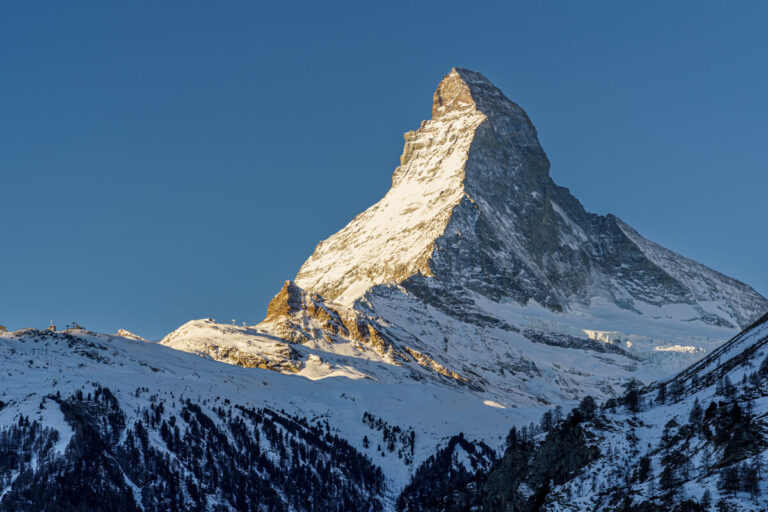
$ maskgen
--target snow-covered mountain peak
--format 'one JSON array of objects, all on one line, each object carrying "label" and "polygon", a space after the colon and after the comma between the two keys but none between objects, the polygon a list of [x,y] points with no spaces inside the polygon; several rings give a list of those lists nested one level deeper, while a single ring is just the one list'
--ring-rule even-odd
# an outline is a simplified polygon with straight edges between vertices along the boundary
[{"label": "snow-covered mountain peak", "polygon": [[748,286],[650,242],[613,215],[601,216],[587,212],[569,190],[555,184],[549,176],[549,164],[527,115],[480,74],[456,68],[439,83],[434,100],[434,117],[407,134],[401,162],[384,197],[318,246],[292,282],[287,282],[271,302],[265,320],[253,329],[203,324],[185,325],[164,339],[162,344],[228,362],[318,378],[342,376],[387,382],[428,381],[455,388],[487,400],[515,407],[546,403],[561,404],[590,395],[602,399],[613,395],[629,377],[647,382],[666,377],[697,360],[768,309],[768,301]]},{"label": "snow-covered mountain peak", "polygon": [[394,172],[392,186],[384,198],[351,221],[345,228],[319,244],[294,279],[298,286],[347,307],[376,289],[376,285],[397,285],[451,316],[466,317],[478,309],[474,294],[496,303],[537,303],[553,311],[562,312],[592,307],[596,302],[608,302],[641,315],[646,305],[684,304],[694,310],[690,319],[734,329],[745,325],[768,309],[768,301],[746,285],[649,242],[616,217],[590,214],[568,190],[555,184],[549,176],[550,164],[537,139],[536,130],[525,112],[478,72],[455,68],[441,80],[434,95],[432,120],[422,122],[420,129],[406,133],[401,165]]},{"label": "snow-covered mountain peak", "polygon": [[[538,142],[536,131],[525,112],[480,74],[455,67],[440,83],[434,95],[433,119],[423,122],[418,130],[407,132],[400,166],[394,171],[392,187],[383,199],[357,217],[345,228],[317,246],[315,252],[299,271],[295,284],[342,304],[351,305],[371,287],[379,284],[398,283],[414,275],[433,275],[432,261],[436,241],[447,232],[449,221],[473,213],[463,211],[479,204],[495,206],[511,199],[504,191],[512,185],[520,190],[530,188],[528,183],[547,179],[549,163]],[[474,164],[473,153],[490,149],[494,151],[493,158],[503,161],[496,165]]]}]

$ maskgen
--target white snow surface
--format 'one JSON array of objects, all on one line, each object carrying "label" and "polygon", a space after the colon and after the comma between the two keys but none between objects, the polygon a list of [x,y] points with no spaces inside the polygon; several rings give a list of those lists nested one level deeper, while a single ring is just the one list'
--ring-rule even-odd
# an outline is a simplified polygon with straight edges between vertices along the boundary
[{"label": "white snow surface", "polygon": [[[550,512],[576,512],[584,510],[603,510],[608,509],[595,492],[616,487],[621,475],[638,467],[639,456],[649,456],[651,460],[651,479],[642,483],[634,483],[622,489],[622,495],[628,496],[636,503],[653,495],[658,495],[662,460],[666,452],[658,448],[667,424],[676,424],[671,430],[672,436],[689,421],[689,414],[696,400],[704,410],[713,402],[722,404],[730,399],[717,393],[718,383],[727,379],[739,389],[739,403],[745,408],[745,399],[751,399],[754,417],[763,432],[768,428],[768,389],[763,378],[758,386],[739,384],[748,376],[756,371],[768,356],[768,317],[764,317],[762,322],[736,336],[719,349],[668,382],[665,390],[672,390],[672,383],[677,382],[683,393],[682,399],[673,400],[668,393],[667,403],[657,402],[657,388],[650,389],[641,395],[641,411],[633,414],[622,407],[606,414],[610,426],[595,431],[597,444],[603,456],[586,467],[575,478],[553,489],[554,502],[544,509]],[[688,459],[691,475],[678,487],[676,500],[693,499],[700,501],[706,489],[710,492],[713,504],[724,499],[738,510],[751,511],[768,510],[768,482],[763,476],[759,484],[761,492],[757,498],[743,492],[727,493],[718,488],[719,472],[710,470],[722,456],[722,448],[714,447],[699,435],[694,435],[691,440],[677,444]],[[752,464],[757,456],[764,465],[767,451],[764,447],[760,453],[747,457],[745,463]]]}]

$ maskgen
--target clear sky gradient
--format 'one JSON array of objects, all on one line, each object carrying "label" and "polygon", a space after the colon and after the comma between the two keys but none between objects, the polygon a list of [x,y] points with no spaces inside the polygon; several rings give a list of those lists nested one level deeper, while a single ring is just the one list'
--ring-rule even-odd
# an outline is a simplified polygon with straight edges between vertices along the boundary
[{"label": "clear sky gradient", "polygon": [[0,10],[0,323],[12,328],[74,322],[107,333],[123,327],[155,340],[191,318],[210,317],[254,323],[263,319],[268,301],[321,241],[386,193],[403,145],[402,134],[430,116],[431,96],[440,78],[456,65],[482,72],[530,114],[551,161],[555,182],[571,189],[589,211],[616,214],[649,238],[768,293],[768,30],[768,4],[761,2],[510,2],[388,2],[378,9],[367,3],[213,2],[5,2]]}]

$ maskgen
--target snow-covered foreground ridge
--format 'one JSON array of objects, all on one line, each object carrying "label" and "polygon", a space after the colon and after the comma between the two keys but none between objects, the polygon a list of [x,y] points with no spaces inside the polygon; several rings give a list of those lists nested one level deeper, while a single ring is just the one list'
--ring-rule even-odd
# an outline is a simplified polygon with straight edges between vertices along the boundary
[{"label": "snow-covered foreground ridge", "polygon": [[766,485],[762,475],[768,447],[765,418],[768,408],[768,316],[675,377],[643,389],[633,388],[600,407],[586,398],[570,413],[557,412],[533,426],[526,425],[541,414],[542,407],[512,409],[433,382],[388,383],[366,379],[329,378],[313,380],[256,368],[241,368],[136,339],[77,330],[58,332],[27,330],[0,335],[0,510],[40,510],[52,502],[68,510],[302,510],[510,510],[533,511],[699,510],[688,503],[725,502],[718,510],[764,510]]},{"label": "snow-covered foreground ridge", "polygon": [[433,117],[406,135],[403,155],[386,196],[318,246],[292,282],[288,282],[270,304],[266,319],[256,327],[236,328],[203,321],[191,321],[161,341],[165,345],[234,364],[266,368],[316,379],[329,376],[370,377],[380,382],[429,381],[444,384],[509,407],[567,403],[589,394],[602,399],[612,396],[629,377],[646,382],[669,375],[703,356],[767,310],[768,301],[748,286],[650,242],[616,217],[587,213],[576,198],[549,178],[549,163],[528,115],[480,74],[457,67],[442,79],[433,97]]},{"label": "snow-covered foreground ridge", "polygon": [[380,382],[365,378],[308,379],[257,368],[241,368],[136,339],[77,330],[54,332],[29,329],[0,335],[0,510],[28,510],[24,506],[71,503],[75,510],[97,510],[108,503],[111,510],[392,510],[395,498],[415,466],[434,451],[436,445],[458,432],[496,447],[502,443],[510,424],[526,422],[539,411],[504,409],[448,387],[430,383]]}]

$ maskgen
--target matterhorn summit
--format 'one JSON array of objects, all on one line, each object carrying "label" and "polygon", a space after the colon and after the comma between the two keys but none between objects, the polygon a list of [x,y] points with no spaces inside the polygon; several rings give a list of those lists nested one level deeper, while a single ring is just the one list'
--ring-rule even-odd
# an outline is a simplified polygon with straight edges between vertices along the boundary
[{"label": "matterhorn summit", "polygon": [[214,354],[252,352],[265,367],[318,377],[353,373],[380,380],[436,380],[510,404],[559,403],[586,395],[612,396],[629,377],[646,381],[665,376],[697,360],[768,310],[768,301],[746,285],[648,241],[616,216],[589,214],[567,188],[556,185],[549,176],[550,164],[528,114],[479,73],[456,67],[441,80],[433,96],[431,119],[405,134],[405,147],[387,195],[318,246],[296,275],[273,300],[266,319],[224,350],[220,346],[232,337],[209,335],[213,326],[174,333],[162,343],[217,358]]},{"label": "matterhorn summit", "polygon": [[766,300],[749,287],[649,242],[616,217],[589,214],[566,188],[557,186],[549,176],[549,162],[539,143],[536,130],[525,112],[480,74],[457,67],[442,79],[434,95],[432,120],[424,121],[418,131],[406,133],[401,165],[395,170],[392,187],[385,197],[317,247],[295,278],[297,285],[349,306],[377,285],[399,285],[449,314],[465,315],[478,308],[474,294],[498,303],[528,304],[530,300],[552,311],[562,312],[608,303],[625,311],[638,313],[665,305],[679,304],[691,320],[733,329],[745,326],[767,308]]},{"label": "matterhorn summit", "polygon": [[[450,248],[445,242],[470,234],[460,223],[470,222],[485,210],[497,207],[496,203],[510,199],[510,187],[519,188],[516,182],[546,180],[549,163],[538,142],[536,131],[524,111],[505,97],[502,93],[480,74],[458,68],[451,71],[440,83],[434,95],[432,120],[423,122],[419,130],[407,132],[401,163],[393,175],[392,188],[381,201],[357,217],[345,228],[320,244],[296,276],[297,285],[312,290],[340,303],[350,305],[374,285],[402,282],[415,276],[438,276],[439,252]],[[470,240],[456,248],[472,258],[483,257],[476,252],[483,240]],[[472,268],[454,268],[467,277]],[[454,261],[454,265],[463,266],[470,261]]]}]

